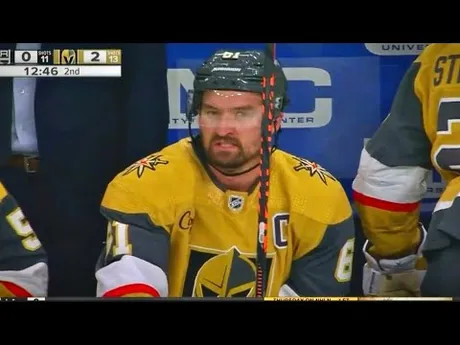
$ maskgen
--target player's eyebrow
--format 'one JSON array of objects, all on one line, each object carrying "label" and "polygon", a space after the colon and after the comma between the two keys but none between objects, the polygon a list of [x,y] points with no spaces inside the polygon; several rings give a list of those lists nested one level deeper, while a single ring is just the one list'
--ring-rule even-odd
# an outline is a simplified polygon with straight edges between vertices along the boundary
[{"label": "player's eyebrow", "polygon": [[205,108],[214,110],[218,110],[219,109],[207,103],[202,103],[202,108]]},{"label": "player's eyebrow", "polygon": [[232,108],[236,111],[246,111],[254,109],[254,106],[248,105],[244,106],[243,106]]},{"label": "player's eyebrow", "polygon": [[[232,108],[232,111],[246,111],[253,110],[254,108],[254,106],[250,105],[244,105],[246,106],[241,106]],[[202,106],[203,109],[211,110],[220,111],[220,109],[212,105],[207,103],[203,103]]]}]

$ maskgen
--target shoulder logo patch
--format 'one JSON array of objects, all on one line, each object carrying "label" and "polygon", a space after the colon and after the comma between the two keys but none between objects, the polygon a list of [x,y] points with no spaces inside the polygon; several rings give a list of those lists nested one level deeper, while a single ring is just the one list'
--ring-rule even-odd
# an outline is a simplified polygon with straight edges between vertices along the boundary
[{"label": "shoulder logo patch", "polygon": [[298,164],[292,168],[297,172],[303,170],[308,171],[311,177],[316,176],[320,178],[323,183],[327,185],[328,183],[328,179],[333,180],[331,181],[336,181],[336,178],[335,178],[325,169],[318,164],[305,159],[293,156],[292,158],[298,162]]},{"label": "shoulder logo patch", "polygon": [[146,170],[156,171],[158,165],[167,165],[169,162],[166,160],[161,158],[163,155],[153,154],[146,157],[136,162],[130,166],[123,172],[123,176],[127,175],[131,173],[136,172],[138,178],[141,178],[143,174]]}]

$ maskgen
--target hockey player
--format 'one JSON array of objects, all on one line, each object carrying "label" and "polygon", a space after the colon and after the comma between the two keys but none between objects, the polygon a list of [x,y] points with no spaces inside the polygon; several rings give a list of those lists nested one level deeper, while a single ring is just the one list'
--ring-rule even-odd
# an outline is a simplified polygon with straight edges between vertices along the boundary
[{"label": "hockey player", "polygon": [[47,296],[48,278],[47,256],[39,240],[22,212],[15,199],[11,196],[0,182],[0,297],[42,297]]},{"label": "hockey player", "polygon": [[[186,138],[142,159],[122,172],[111,181],[103,198],[101,210],[109,222],[106,248],[99,261],[96,273],[98,283],[97,296],[208,297],[255,297],[255,269],[258,211],[258,185],[261,138],[261,125],[264,108],[262,100],[262,81],[265,59],[264,53],[255,51],[227,52],[218,50],[198,69],[189,104],[188,121],[198,120],[200,134]],[[343,296],[349,292],[354,246],[354,228],[351,206],[341,185],[330,173],[317,164],[272,147],[269,207],[268,277],[265,296]],[[275,95],[278,107],[273,124],[279,131],[283,107],[286,103],[287,82],[281,67],[270,62],[272,68],[276,68]]]},{"label": "hockey player", "polygon": [[[460,44],[431,44],[419,56],[407,71],[398,89],[389,115],[363,150],[357,176],[353,184],[355,199],[367,241],[364,250],[367,261],[363,274],[363,290],[366,295],[420,296],[420,284],[423,279],[422,294],[428,296],[460,296],[460,275],[457,267],[460,260],[460,150],[460,62]],[[448,184],[433,212],[428,234],[419,222],[420,202],[426,191],[426,177],[434,167]],[[428,262],[428,271],[422,255]]]}]

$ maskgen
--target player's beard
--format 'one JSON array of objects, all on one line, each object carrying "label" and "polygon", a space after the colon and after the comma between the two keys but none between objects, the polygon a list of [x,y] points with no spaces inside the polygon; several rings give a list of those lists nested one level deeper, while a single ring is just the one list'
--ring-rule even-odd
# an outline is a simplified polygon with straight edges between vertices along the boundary
[{"label": "player's beard", "polygon": [[[258,156],[257,152],[252,154],[244,150],[243,146],[237,138],[228,137],[214,136],[211,140],[208,147],[206,151],[207,158],[209,163],[216,168],[225,172],[237,173],[246,169],[247,169],[248,162],[255,160]],[[213,150],[215,142],[220,141],[225,143],[234,145],[238,150],[229,152],[223,151],[216,152]]]}]

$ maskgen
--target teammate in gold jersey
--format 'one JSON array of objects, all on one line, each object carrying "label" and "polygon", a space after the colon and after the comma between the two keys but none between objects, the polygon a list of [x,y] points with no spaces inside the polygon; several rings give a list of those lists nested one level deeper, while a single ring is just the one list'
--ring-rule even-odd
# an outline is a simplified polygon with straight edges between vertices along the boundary
[{"label": "teammate in gold jersey", "polygon": [[[365,253],[368,262],[365,267],[363,286],[365,293],[371,295],[394,295],[460,296],[460,275],[457,267],[460,260],[460,77],[460,44],[431,44],[421,53],[408,70],[399,87],[389,115],[362,152],[358,173],[353,185],[354,195],[367,239]],[[427,237],[423,226],[419,224],[420,201],[426,193],[426,177],[433,167],[441,174],[447,186],[434,210]],[[428,263],[427,272],[422,253]]]},{"label": "teammate in gold jersey", "polygon": [[[106,247],[98,262],[96,276],[98,281],[97,296],[208,297],[255,297],[255,265],[257,242],[259,156],[261,125],[263,113],[262,92],[262,78],[265,60],[264,53],[255,51],[228,52],[218,51],[198,69],[189,103],[188,118],[190,122],[198,119],[200,134],[186,138],[140,160],[116,176],[109,184],[102,202],[101,210],[109,223]],[[343,296],[349,293],[355,237],[351,206],[345,193],[337,179],[319,165],[273,147],[270,169],[270,180],[268,250],[268,276],[265,296]],[[275,92],[277,108],[273,125],[279,130],[283,108],[287,102],[287,82],[281,67],[276,64]]]},{"label": "teammate in gold jersey", "polygon": [[47,296],[48,280],[48,275],[47,256],[39,240],[22,212],[15,199],[7,191],[0,181],[0,297],[42,297]]}]

